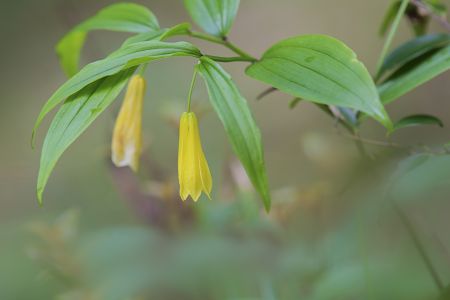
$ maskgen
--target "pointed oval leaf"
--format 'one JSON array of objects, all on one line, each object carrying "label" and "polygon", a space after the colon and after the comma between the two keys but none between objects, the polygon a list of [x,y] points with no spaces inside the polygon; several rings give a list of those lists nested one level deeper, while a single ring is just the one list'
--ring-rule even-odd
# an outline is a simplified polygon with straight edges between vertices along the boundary
[{"label": "pointed oval leaf", "polygon": [[416,114],[418,115],[413,115],[405,117],[400,120],[394,124],[394,130],[396,130],[407,127],[419,126],[428,125],[436,125],[440,127],[444,127],[444,125],[442,121],[438,118],[434,116],[430,115],[420,114]]},{"label": "pointed oval leaf", "polygon": [[354,52],[339,40],[325,35],[308,35],[290,38],[279,42],[265,52],[261,60],[248,67],[246,71],[247,75],[270,85],[293,96],[317,103],[347,107],[359,110],[368,114],[390,129],[392,124],[380,100],[374,83],[366,68],[357,58]]},{"label": "pointed oval leaf", "polygon": [[378,89],[382,102],[385,104],[389,103],[424,83],[432,79],[442,73],[450,69],[450,46],[446,46],[424,60],[419,64],[397,76],[394,77],[380,85]]},{"label": "pointed oval leaf", "polygon": [[106,58],[87,65],[74,76],[64,83],[51,97],[46,103],[42,109],[39,115],[33,130],[33,136],[38,127],[45,116],[50,111],[61,102],[80,90],[89,84],[94,82],[101,78],[115,74],[124,69],[132,67],[150,61],[175,56],[190,56],[199,57],[201,54],[199,50],[190,43],[184,42],[169,43],[157,41],[143,41],[145,42],[134,43],[121,48]]},{"label": "pointed oval leaf", "polygon": [[196,24],[202,28],[205,31],[213,35],[221,37],[225,37],[228,33],[234,21],[239,5],[240,0],[184,0],[185,7]]},{"label": "pointed oval leaf", "polygon": [[266,173],[261,135],[247,103],[233,82],[229,74],[224,71],[222,67],[215,62],[205,57],[202,57],[198,66],[198,71],[204,79],[206,83],[211,103],[219,118],[223,124],[233,149],[235,153],[239,158],[256,190],[260,193],[267,211],[269,211],[271,202]]},{"label": "pointed oval leaf", "polygon": [[125,85],[128,80],[135,70],[135,68],[130,68],[117,74],[99,80],[87,86],[72,96],[64,103],[56,114],[47,133],[42,149],[37,186],[37,193],[38,201],[42,204],[42,196],[45,186],[52,171],[61,155],[116,98]]},{"label": "pointed oval leaf", "polygon": [[151,11],[145,7],[137,4],[129,3],[116,3],[101,10],[94,16],[81,23],[72,30],[60,40],[56,47],[56,51],[60,59],[63,69],[68,76],[73,76],[78,70],[79,59],[81,50],[85,41],[88,32],[94,30],[107,30],[138,33],[159,30],[158,21]]},{"label": "pointed oval leaf", "polygon": [[396,69],[428,53],[437,49],[442,48],[450,44],[450,34],[431,34],[429,35],[422,36],[407,42],[400,46],[390,53],[388,57],[385,60],[376,78],[380,78],[387,72]]}]

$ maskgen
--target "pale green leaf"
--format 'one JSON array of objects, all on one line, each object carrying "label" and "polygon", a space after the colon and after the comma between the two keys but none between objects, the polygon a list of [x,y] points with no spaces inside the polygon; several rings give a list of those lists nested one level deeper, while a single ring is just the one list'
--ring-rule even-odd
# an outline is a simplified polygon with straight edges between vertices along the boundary
[{"label": "pale green leaf", "polygon": [[42,196],[45,186],[52,171],[61,155],[116,98],[125,85],[128,80],[136,68],[130,68],[119,73],[99,80],[88,85],[65,101],[55,116],[48,131],[42,148],[39,172],[37,186],[37,196],[40,203],[42,203]]},{"label": "pale green leaf", "polygon": [[418,64],[414,64],[413,68],[407,68],[396,76],[388,80],[379,86],[378,90],[382,101],[385,104],[389,103],[424,83],[432,79],[450,68],[450,46],[446,46],[422,61]]},{"label": "pale green leaf", "polygon": [[390,130],[392,124],[380,100],[373,80],[365,67],[357,58],[354,52],[339,40],[323,35],[305,35],[291,38],[281,41],[266,51],[260,61],[256,62],[247,68],[246,72],[249,76],[266,83],[284,92],[306,100],[318,103],[352,108],[364,112],[377,120]]},{"label": "pale green leaf", "polygon": [[233,23],[236,16],[240,0],[185,0],[184,2],[187,9],[194,22],[207,32],[213,35],[221,37],[225,37],[228,33]]},{"label": "pale green leaf", "polygon": [[131,3],[115,3],[101,10],[94,16],[88,19],[77,26],[60,40],[56,47],[56,52],[60,58],[61,64],[65,72],[70,76],[74,75],[78,70],[79,59],[81,50],[85,41],[88,32],[94,30],[107,30],[138,33],[159,30],[158,22],[156,18],[150,10],[143,6]]},{"label": "pale green leaf", "polygon": [[206,82],[210,100],[213,107],[222,122],[227,133],[233,149],[243,165],[248,175],[256,190],[260,193],[267,211],[270,209],[271,200],[268,185],[266,173],[261,135],[246,101],[242,96],[228,73],[226,73],[220,65],[208,58],[202,56],[201,62],[198,66],[198,70]]},{"label": "pale green leaf", "polygon": [[33,130],[33,136],[38,127],[45,116],[49,112],[60,103],[89,84],[94,82],[101,78],[115,74],[124,69],[136,66],[140,64],[154,60],[175,56],[190,56],[199,57],[201,54],[199,50],[191,44],[186,42],[167,43],[158,41],[145,41],[143,42],[134,43],[121,48],[106,58],[87,65],[75,75],[67,81],[51,96],[42,109],[39,115]]}]

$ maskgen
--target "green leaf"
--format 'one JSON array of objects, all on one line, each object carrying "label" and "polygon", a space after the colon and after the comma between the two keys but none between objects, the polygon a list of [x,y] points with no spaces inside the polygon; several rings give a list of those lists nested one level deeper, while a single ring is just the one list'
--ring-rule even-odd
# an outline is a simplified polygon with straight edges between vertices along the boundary
[{"label": "green leaf", "polygon": [[221,66],[209,58],[201,57],[200,63],[197,67],[199,72],[205,80],[212,105],[223,124],[235,153],[239,158],[256,190],[260,193],[267,211],[270,211],[271,200],[266,173],[261,135],[246,101],[241,94],[233,82],[229,74],[226,73]]},{"label": "green leaf", "polygon": [[162,29],[155,31],[147,32],[138,34],[133,36],[129,38],[123,43],[122,47],[124,47],[134,43],[146,41],[157,40],[161,41],[169,38],[173,36],[187,34],[190,28],[190,23],[181,23],[179,24],[167,29]]},{"label": "green leaf", "polygon": [[130,68],[119,73],[99,80],[85,87],[67,100],[61,107],[55,116],[48,131],[42,148],[37,187],[37,193],[38,201],[42,204],[42,196],[45,186],[52,171],[62,154],[113,101],[124,87],[129,78],[134,72],[136,68]]},{"label": "green leaf", "polygon": [[184,42],[169,43],[157,41],[145,41],[143,42],[134,43],[121,48],[106,58],[87,65],[75,75],[67,81],[51,96],[42,109],[39,115],[33,130],[33,137],[38,127],[48,112],[49,112],[62,101],[74,94],[89,84],[94,82],[101,78],[115,74],[124,69],[133,67],[149,61],[175,56],[190,56],[199,57],[201,54],[199,50],[190,43]]},{"label": "green leaf", "polygon": [[411,68],[408,68],[407,71],[401,72],[401,74],[390,79],[385,82],[378,87],[379,94],[382,101],[385,104],[389,103],[440,74],[446,71],[450,68],[450,46],[446,46],[428,57],[418,64]]},{"label": "green leaf", "polygon": [[377,73],[377,78],[381,78],[385,73],[392,70],[397,69],[414,60],[435,50],[447,46],[450,42],[450,34],[431,34],[429,35],[422,36],[407,42],[402,45],[393,51],[389,55],[385,60],[378,74]]},{"label": "green leaf", "polygon": [[284,92],[303,99],[318,103],[352,108],[366,113],[371,116],[390,129],[392,124],[379,98],[374,82],[364,65],[358,61],[354,52],[339,40],[323,35],[307,35],[290,38],[276,44],[265,52],[261,60],[248,67],[246,71],[247,75],[270,85]]},{"label": "green leaf", "polygon": [[396,1],[391,4],[386,12],[379,30],[379,34],[380,36],[384,36],[392,24],[399,9],[401,4],[401,1]]},{"label": "green leaf", "polygon": [[61,61],[62,67],[68,76],[73,76],[78,70],[79,59],[81,50],[85,41],[88,32],[92,30],[108,30],[124,32],[131,32],[138,33],[142,32],[155,31],[159,30],[158,22],[156,18],[150,10],[143,6],[131,3],[118,3],[109,6],[101,10],[94,16],[81,23],[60,40],[56,47],[56,51]]},{"label": "green leaf", "polygon": [[185,6],[195,23],[208,33],[221,37],[225,37],[228,33],[233,23],[236,16],[240,0],[184,0]]},{"label": "green leaf", "polygon": [[419,126],[428,125],[436,125],[442,127],[444,126],[443,122],[438,118],[434,116],[430,115],[420,114],[416,114],[418,115],[413,115],[403,118],[394,124],[394,130],[396,130],[407,127]]}]

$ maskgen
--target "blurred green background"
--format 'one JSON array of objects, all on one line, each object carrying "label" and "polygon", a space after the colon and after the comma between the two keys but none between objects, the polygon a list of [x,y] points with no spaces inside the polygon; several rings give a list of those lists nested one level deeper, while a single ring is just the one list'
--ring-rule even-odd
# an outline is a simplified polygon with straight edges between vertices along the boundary
[{"label": "blurred green background", "polygon": [[[112,126],[120,101],[116,102],[63,156],[51,177],[44,196],[44,206],[39,208],[35,196],[35,186],[41,145],[48,122],[40,129],[36,150],[30,148],[31,130],[41,106],[65,78],[59,66],[53,47],[70,28],[114,1],[62,0],[16,0],[0,2],[1,61],[0,90],[0,299],[345,299],[439,299],[439,290],[401,217],[383,197],[383,188],[376,183],[387,177],[394,165],[389,162],[402,156],[385,150],[376,163],[362,163],[353,142],[336,133],[333,120],[309,103],[301,103],[291,111],[288,106],[291,97],[276,92],[258,102],[254,98],[267,87],[243,75],[245,64],[236,63],[224,65],[249,101],[263,134],[267,164],[274,201],[272,212],[267,215],[261,209],[259,200],[248,184],[233,156],[220,123],[209,107],[205,87],[199,83],[194,95],[195,106],[202,114],[200,125],[205,152],[212,169],[214,184],[213,201],[203,198],[195,205],[181,202],[176,195],[177,130],[174,124],[184,106],[194,63],[192,59],[178,58],[152,63],[147,71],[148,89],[144,118],[145,150],[144,169],[136,179],[128,170],[111,168],[108,157]],[[383,41],[376,33],[389,1],[328,0],[243,0],[229,39],[250,53],[258,56],[273,43],[289,36],[312,33],[329,34],[347,43],[373,72]],[[410,201],[402,206],[443,286],[450,282],[450,217],[449,190],[444,188],[415,201]],[[446,73],[387,107],[393,119],[417,112],[434,114],[450,125],[450,75]],[[118,46],[127,35],[107,32],[90,33],[83,55],[84,63],[101,58]],[[180,0],[149,0],[136,2],[150,7],[164,27],[190,20]],[[450,141],[448,129],[424,128],[397,132],[392,138],[399,142],[445,143]],[[372,121],[363,127],[363,136],[384,139],[383,129]],[[410,39],[412,33],[404,21],[394,44]],[[229,54],[226,50],[198,41],[193,41],[208,53]]]}]

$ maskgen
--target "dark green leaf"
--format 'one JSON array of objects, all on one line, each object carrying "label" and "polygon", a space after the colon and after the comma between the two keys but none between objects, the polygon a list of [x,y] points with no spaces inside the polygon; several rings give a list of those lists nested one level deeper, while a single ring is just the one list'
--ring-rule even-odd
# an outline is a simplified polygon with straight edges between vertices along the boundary
[{"label": "dark green leaf", "polygon": [[391,102],[410,91],[440,74],[446,71],[450,68],[450,46],[446,46],[421,62],[421,63],[412,68],[406,72],[387,81],[380,85],[378,89],[382,102],[386,104]]},{"label": "dark green leaf", "polygon": [[146,41],[142,42],[134,43],[121,48],[106,58],[87,65],[74,76],[64,83],[52,96],[43,107],[39,115],[33,130],[33,136],[39,125],[48,112],[52,110],[57,105],[62,101],[80,90],[89,84],[94,82],[101,78],[115,74],[124,69],[132,67],[150,61],[175,56],[191,56],[198,57],[201,55],[198,49],[191,44],[186,42],[167,43],[158,41]]},{"label": "dark green leaf", "polygon": [[207,32],[213,35],[221,37],[225,37],[228,33],[234,21],[239,5],[240,0],[184,0],[185,6],[195,23]]},{"label": "dark green leaf", "polygon": [[198,70],[206,82],[210,100],[214,109],[218,115],[224,126],[234,151],[240,160],[256,190],[260,193],[267,211],[269,211],[271,203],[271,199],[267,179],[265,167],[263,149],[260,132],[257,126],[246,101],[241,94],[233,82],[229,74],[224,71],[220,65],[208,58],[202,57],[201,62],[198,66]]},{"label": "dark green leaf", "polygon": [[71,76],[77,73],[80,53],[86,38],[87,33],[92,30],[108,30],[139,33],[141,32],[156,31],[160,29],[156,18],[150,10],[143,6],[131,3],[116,3],[103,9],[94,16],[81,23],[60,40],[56,47],[56,51],[60,58],[62,66],[67,75]]},{"label": "dark green leaf", "polygon": [[440,48],[444,47],[450,43],[450,34],[431,34],[429,35],[422,36],[405,43],[393,51],[391,53],[386,59],[383,64],[376,78],[380,78],[387,72],[399,68],[404,65],[430,52]]},{"label": "dark green leaf", "polygon": [[282,91],[297,97],[314,102],[323,104],[347,107],[362,111],[371,116],[390,129],[392,124],[379,98],[374,82],[364,65],[358,61],[354,52],[343,43],[331,37],[322,35],[307,35],[287,39],[276,44],[265,52],[261,60],[248,67],[246,72],[249,76],[262,81]]},{"label": "dark green leaf", "polygon": [[51,124],[43,145],[40,164],[37,187],[37,196],[40,203],[42,203],[42,196],[45,186],[52,171],[59,158],[63,153],[112,102],[118,95],[123,88],[130,77],[136,68],[130,68],[119,73],[99,80],[85,87],[67,100],[65,102],[55,116]]},{"label": "dark green leaf", "polygon": [[413,115],[403,118],[394,124],[394,130],[397,130],[402,128],[415,126],[432,125],[436,125],[442,127],[444,126],[443,122],[438,118],[434,116],[421,114],[417,114],[419,115]]}]

